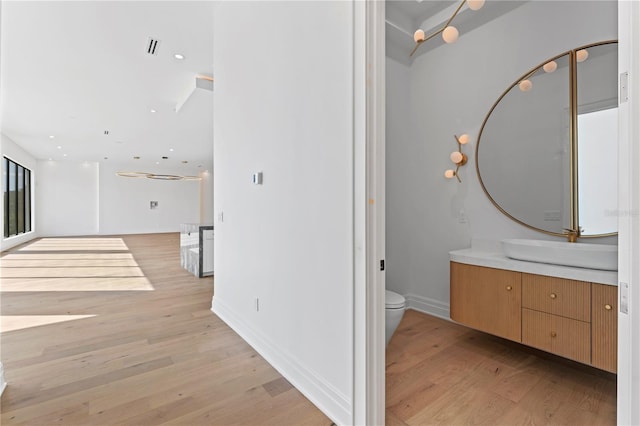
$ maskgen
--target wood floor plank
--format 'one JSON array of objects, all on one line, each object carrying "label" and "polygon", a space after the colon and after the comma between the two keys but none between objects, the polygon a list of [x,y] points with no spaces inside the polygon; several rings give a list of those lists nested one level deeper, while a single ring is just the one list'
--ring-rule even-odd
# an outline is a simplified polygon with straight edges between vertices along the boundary
[{"label": "wood floor plank", "polygon": [[[60,322],[37,322],[0,334],[5,375],[9,385],[2,397],[1,424],[60,425],[328,425],[332,422],[210,311],[214,278],[197,278],[180,267],[178,233],[116,237],[39,240],[35,247],[23,246],[2,255],[0,265],[4,269],[27,269],[42,261],[41,278],[28,278],[28,271],[13,272],[14,278],[2,278],[1,314],[19,322],[21,317],[59,316]],[[613,425],[616,420],[616,380],[614,376],[463,327],[457,324],[409,310],[386,350],[387,425],[467,424],[540,425],[554,424]],[[75,278],[58,279],[59,271],[43,274],[45,270],[72,268],[78,260]],[[143,285],[138,285],[124,274],[134,268],[141,270]],[[99,277],[94,268],[111,271],[109,276]]]},{"label": "wood floor plank", "polygon": [[[387,349],[387,374],[386,379],[388,424],[428,425],[435,424],[449,425],[476,424],[501,425],[616,425],[616,379],[614,375],[473,330],[451,322],[410,310],[405,315]],[[435,345],[444,346],[440,351],[429,350]],[[422,331],[438,329],[440,333],[426,333]]]},{"label": "wood floor plank", "polygon": [[[61,425],[148,425],[175,422],[179,424],[225,424],[231,421],[241,424],[305,424],[328,425],[332,422],[292,386],[210,310],[213,293],[213,277],[199,279],[180,267],[178,233],[100,238],[68,238],[42,239],[3,254],[0,260],[2,277],[1,312],[13,322],[38,317],[22,328],[0,333],[5,376],[9,385],[2,396],[1,424]],[[202,420],[206,416],[207,422],[193,423],[186,419]],[[52,316],[48,324],[44,315]]]}]

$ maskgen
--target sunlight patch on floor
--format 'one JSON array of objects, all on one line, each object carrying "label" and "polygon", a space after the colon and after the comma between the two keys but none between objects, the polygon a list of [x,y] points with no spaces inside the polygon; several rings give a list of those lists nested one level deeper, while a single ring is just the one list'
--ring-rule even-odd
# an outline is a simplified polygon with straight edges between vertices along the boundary
[{"label": "sunlight patch on floor", "polygon": [[[15,251],[8,253],[0,258],[0,292],[53,292],[76,291],[145,291],[154,290],[153,286],[137,263],[122,238],[45,238],[35,241]],[[120,251],[112,253],[106,252],[112,250]]]},{"label": "sunlight patch on floor", "polygon": [[0,332],[6,332],[40,326],[94,317],[97,315],[4,315],[0,317]]},{"label": "sunlight patch on floor", "polygon": [[27,251],[72,251],[79,250],[102,251],[113,251],[120,250],[129,251],[122,238],[43,238],[19,249],[20,252]]},{"label": "sunlight patch on floor", "polygon": [[7,267],[3,263],[2,268],[2,278],[59,278],[100,277],[104,278],[117,277],[141,277],[145,275],[139,267],[112,267],[108,268],[102,267],[47,267],[23,268]]},{"label": "sunlight patch on floor", "polygon": [[150,291],[155,289],[146,277],[142,276],[140,277],[93,277],[71,278],[54,278],[50,277],[40,278],[2,278],[0,286],[0,291],[5,292],[54,292],[77,291]]}]

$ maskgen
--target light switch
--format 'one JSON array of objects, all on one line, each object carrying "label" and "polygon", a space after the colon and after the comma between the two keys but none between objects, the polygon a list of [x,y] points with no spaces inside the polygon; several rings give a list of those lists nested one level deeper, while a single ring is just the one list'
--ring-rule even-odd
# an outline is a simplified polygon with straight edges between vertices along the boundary
[{"label": "light switch", "polygon": [[252,180],[253,184],[258,185],[262,185],[263,181],[263,176],[262,172],[257,172],[252,175]]}]

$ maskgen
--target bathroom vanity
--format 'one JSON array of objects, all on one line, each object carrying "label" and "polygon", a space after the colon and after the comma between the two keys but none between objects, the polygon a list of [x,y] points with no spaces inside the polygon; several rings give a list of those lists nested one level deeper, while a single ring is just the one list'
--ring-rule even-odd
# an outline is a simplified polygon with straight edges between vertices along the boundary
[{"label": "bathroom vanity", "polygon": [[508,339],[604,370],[615,373],[617,364],[617,272],[529,262],[510,259],[497,250],[472,248],[450,252],[450,315],[452,320],[478,330]]}]

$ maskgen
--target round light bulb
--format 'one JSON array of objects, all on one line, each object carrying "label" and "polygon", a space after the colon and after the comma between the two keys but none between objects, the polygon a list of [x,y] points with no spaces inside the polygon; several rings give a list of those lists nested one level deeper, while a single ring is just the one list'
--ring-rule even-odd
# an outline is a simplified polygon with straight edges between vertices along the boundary
[{"label": "round light bulb", "polygon": [[417,43],[421,42],[425,40],[425,32],[421,29],[419,29],[415,31],[414,36],[414,41]]},{"label": "round light bulb", "polygon": [[557,68],[557,64],[555,61],[551,61],[543,65],[543,69],[546,73],[550,73],[555,71]]},{"label": "round light bulb", "polygon": [[582,49],[576,52],[576,58],[577,62],[582,62],[587,59],[589,54],[587,50],[586,49]]},{"label": "round light bulb", "polygon": [[444,176],[449,179],[453,178],[455,175],[455,171],[450,169],[445,171]]},{"label": "round light bulb", "polygon": [[519,89],[524,92],[531,90],[532,86],[532,84],[530,80],[526,79],[524,80],[522,80],[519,84]]},{"label": "round light bulb", "polygon": [[460,163],[462,161],[463,157],[462,153],[458,151],[455,151],[451,153],[450,158],[453,163],[456,164]]},{"label": "round light bulb", "polygon": [[463,145],[467,144],[469,141],[469,136],[466,134],[462,134],[458,139],[459,143]]},{"label": "round light bulb", "polygon": [[445,42],[449,44],[453,43],[458,40],[459,33],[457,29],[453,26],[449,26],[444,29],[442,33],[442,37]]},{"label": "round light bulb", "polygon": [[485,0],[467,0],[467,2],[469,9],[476,11],[483,7]]}]

